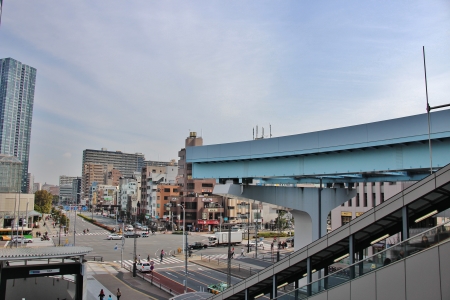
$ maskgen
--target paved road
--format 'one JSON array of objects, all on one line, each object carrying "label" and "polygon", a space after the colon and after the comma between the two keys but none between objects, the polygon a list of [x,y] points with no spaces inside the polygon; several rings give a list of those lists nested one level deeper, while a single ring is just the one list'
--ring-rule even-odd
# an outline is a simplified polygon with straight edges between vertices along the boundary
[{"label": "paved road", "polygon": [[[174,257],[167,256],[161,264],[159,258],[159,254],[162,248],[167,253],[170,251],[177,253],[177,249],[182,247],[182,235],[164,234],[158,232],[156,235],[151,235],[147,238],[136,238],[137,250],[135,255],[140,255],[142,261],[146,261],[148,254],[155,264],[155,270],[159,273],[181,284],[184,284],[184,258],[182,254],[178,254]],[[75,224],[74,214],[72,211],[69,215],[71,221],[70,234],[64,239],[68,239],[71,245],[73,242],[73,234],[74,226],[77,233],[75,236],[75,244],[78,246],[88,246],[94,249],[89,255],[102,256],[103,260],[119,267],[122,262],[121,258],[122,240],[107,240],[106,237],[111,233],[78,217]],[[226,274],[188,262],[188,287],[198,291],[207,287],[208,285],[227,281]],[[240,264],[262,268],[269,266],[271,262],[253,258],[253,251],[245,257],[238,257],[241,247],[235,247],[236,257],[233,261],[233,264],[241,263]],[[123,265],[129,268],[133,262],[134,239],[125,239],[125,243],[123,249]],[[226,258],[228,249],[227,247],[213,247],[201,250],[194,250],[194,254],[197,258],[202,255],[208,255]],[[188,236],[188,242],[191,243],[201,241],[205,242],[210,234],[203,234],[195,233]],[[115,225],[115,220],[110,218],[94,215],[95,219],[105,224]],[[232,284],[238,283],[242,279],[232,277]],[[89,233],[85,234],[82,233],[84,229],[89,229]],[[92,217],[88,213],[87,216]]]}]

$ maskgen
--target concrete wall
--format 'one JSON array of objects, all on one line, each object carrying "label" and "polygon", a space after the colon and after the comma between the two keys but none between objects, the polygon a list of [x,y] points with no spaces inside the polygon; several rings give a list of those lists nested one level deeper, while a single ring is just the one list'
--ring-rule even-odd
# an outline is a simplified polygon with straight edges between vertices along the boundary
[{"label": "concrete wall", "polygon": [[402,261],[394,263],[352,281],[319,294],[308,298],[308,300],[338,300],[342,299],[363,300],[389,300],[393,299],[400,300],[441,300],[450,299],[450,258],[448,254],[450,253],[450,241],[415,255],[409,257]]},{"label": "concrete wall", "polygon": [[69,281],[48,277],[36,277],[34,278],[7,280],[6,299],[23,299],[27,300],[38,299],[62,299],[66,298],[67,300],[74,299],[75,295],[75,283]]},{"label": "concrete wall", "polygon": [[25,213],[26,211],[27,206],[27,202],[29,203],[28,206],[28,210],[30,211],[34,209],[34,194],[20,194],[20,208],[19,205],[19,194],[17,193],[0,193],[0,212],[12,212],[19,207],[19,211]]}]

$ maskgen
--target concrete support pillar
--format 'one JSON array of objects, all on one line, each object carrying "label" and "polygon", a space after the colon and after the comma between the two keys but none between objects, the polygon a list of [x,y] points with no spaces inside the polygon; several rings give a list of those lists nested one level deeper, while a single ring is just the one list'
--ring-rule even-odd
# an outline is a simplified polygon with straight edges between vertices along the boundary
[{"label": "concrete support pillar", "polygon": [[245,300],[250,300],[249,297],[249,290],[247,289],[245,289]]},{"label": "concrete support pillar", "polygon": [[274,274],[272,279],[273,283],[271,299],[277,298],[277,285],[276,274],[275,276]]},{"label": "concrete support pillar", "polygon": [[[349,264],[351,265],[355,263],[355,242],[354,235],[350,235],[349,238]],[[351,269],[350,267],[350,277],[352,280],[355,276],[355,270],[353,266]]]},{"label": "concrete support pillar", "polygon": [[403,241],[409,238],[409,221],[408,208],[409,207],[406,206],[402,207],[402,232],[401,237],[402,241]]},{"label": "concrete support pillar", "polygon": [[295,234],[294,247],[294,251],[296,251],[311,243],[313,239],[312,233],[313,227],[311,216],[307,213],[303,211],[296,210],[292,210],[291,212],[293,216],[294,220],[294,228]]},{"label": "concrete support pillar", "polygon": [[[308,257],[307,260],[307,270],[306,274],[307,280],[307,284],[311,283],[312,281],[312,274],[311,261],[311,257]],[[312,293],[311,287],[309,284],[307,287],[307,295],[308,297],[311,296],[311,291]]]}]

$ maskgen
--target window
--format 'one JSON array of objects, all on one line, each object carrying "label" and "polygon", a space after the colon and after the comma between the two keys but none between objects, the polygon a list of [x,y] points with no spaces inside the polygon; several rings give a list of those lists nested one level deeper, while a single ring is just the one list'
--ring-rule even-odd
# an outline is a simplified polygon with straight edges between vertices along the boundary
[{"label": "window", "polygon": [[158,202],[157,207],[158,208],[160,208],[160,204]]},{"label": "window", "polygon": [[186,212],[186,219],[195,220],[197,220],[197,214],[193,212]]},{"label": "window", "polygon": [[160,196],[157,196],[157,200],[160,200]]},{"label": "window", "polygon": [[179,191],[177,190],[179,189],[175,188],[174,187],[173,192],[177,193]]},{"label": "window", "polygon": [[164,192],[170,192],[170,188],[164,188]]},{"label": "window", "polygon": [[185,205],[185,209],[197,209],[197,202],[186,202]]},{"label": "window", "polygon": [[211,183],[202,183],[202,187],[213,187],[213,184]]},{"label": "window", "polygon": [[348,224],[351,220],[351,216],[341,216],[341,219],[342,225]]},{"label": "window", "polygon": [[164,200],[168,200],[168,196],[164,196]]},{"label": "window", "polygon": [[195,188],[195,184],[193,183],[187,183],[187,189],[194,189]]},{"label": "window", "polygon": [[348,206],[351,207],[352,205],[352,200],[351,198],[348,202]]},{"label": "window", "polygon": [[[356,207],[359,207],[360,205],[360,200],[359,193],[357,193],[356,198]],[[351,206],[350,204],[349,206]]]},{"label": "window", "polygon": [[367,193],[364,193],[363,206],[366,207],[367,207],[368,204]]}]

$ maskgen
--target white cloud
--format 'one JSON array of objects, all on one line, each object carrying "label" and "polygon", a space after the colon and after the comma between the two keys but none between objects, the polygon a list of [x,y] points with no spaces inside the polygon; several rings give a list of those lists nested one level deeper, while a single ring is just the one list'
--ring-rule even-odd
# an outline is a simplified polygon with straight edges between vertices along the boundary
[{"label": "white cloud", "polygon": [[[328,1],[324,3],[248,1],[244,3],[224,1],[210,2],[135,1],[117,2],[112,5],[103,1],[66,1],[56,4],[51,0],[31,1],[9,1],[3,10],[0,34],[0,57],[11,56],[38,69],[31,149],[30,169],[38,181],[56,182],[60,174],[81,175],[82,149],[107,149],[144,153],[147,159],[169,160],[176,157],[189,131],[203,131],[205,144],[229,142],[252,139],[252,127],[258,124],[268,131],[269,123],[275,136],[339,127],[424,112],[423,74],[421,68],[421,46],[427,46],[430,100],[435,105],[448,102],[450,70],[448,29],[450,8],[441,1],[416,2],[405,4],[399,2],[379,3],[352,1],[345,4]],[[48,160],[54,161],[54,167],[48,168]]]}]

